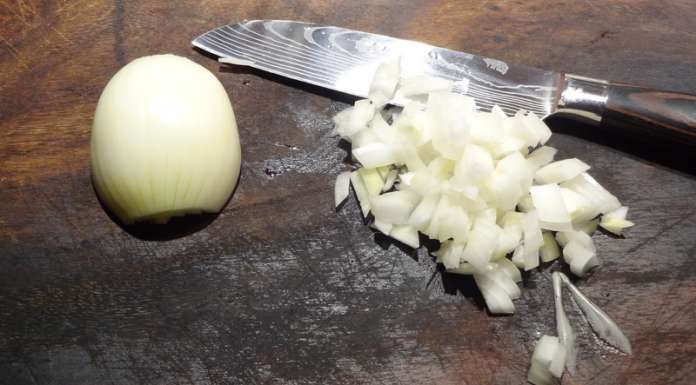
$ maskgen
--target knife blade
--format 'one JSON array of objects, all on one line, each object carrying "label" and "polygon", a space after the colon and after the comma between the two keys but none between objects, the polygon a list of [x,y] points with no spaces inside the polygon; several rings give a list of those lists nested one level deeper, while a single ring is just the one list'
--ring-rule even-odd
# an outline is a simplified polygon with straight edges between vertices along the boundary
[{"label": "knife blade", "polygon": [[[402,76],[425,75],[440,77],[454,82],[454,91],[475,97],[478,107],[487,110],[498,104],[509,115],[521,109],[546,117],[556,113],[596,125],[614,126],[616,133],[642,137],[652,144],[658,143],[696,145],[696,96],[650,89],[508,63],[500,60],[382,35],[336,27],[288,20],[251,20],[219,27],[200,35],[192,41],[193,46],[219,57],[222,62],[248,66],[292,79],[360,97],[366,97],[376,67],[390,57],[400,56]],[[405,100],[394,99],[392,104],[403,105]]]},{"label": "knife blade", "polygon": [[[273,20],[254,20],[220,27],[197,37],[192,44],[197,47],[237,64],[242,64],[289,78],[360,97],[366,97],[376,67],[388,57],[400,56],[402,65],[402,77],[425,74],[455,81],[454,91],[474,96],[482,108],[490,109],[495,103],[511,114],[521,108],[545,116],[554,111],[554,103],[561,78],[561,74],[523,66],[512,66],[502,61],[420,43],[386,36],[341,28],[293,21]],[[403,104],[404,100],[394,100],[394,104]]]}]

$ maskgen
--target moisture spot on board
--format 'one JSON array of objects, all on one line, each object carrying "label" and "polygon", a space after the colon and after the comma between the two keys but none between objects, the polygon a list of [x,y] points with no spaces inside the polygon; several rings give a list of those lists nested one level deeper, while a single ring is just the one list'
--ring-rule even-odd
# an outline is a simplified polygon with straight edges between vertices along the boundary
[{"label": "moisture spot on board", "polygon": [[299,147],[291,144],[281,143],[273,143],[274,146],[279,147],[286,148],[295,151],[299,150]]},{"label": "moisture spot on board", "polygon": [[271,178],[275,178],[274,177],[279,175],[282,174],[282,171],[275,170],[267,167],[265,168],[264,169],[264,173]]}]

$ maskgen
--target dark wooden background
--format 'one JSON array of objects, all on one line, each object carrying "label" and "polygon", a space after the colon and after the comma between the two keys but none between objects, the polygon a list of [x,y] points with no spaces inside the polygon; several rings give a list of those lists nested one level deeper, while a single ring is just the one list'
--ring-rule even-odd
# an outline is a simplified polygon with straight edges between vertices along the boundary
[{"label": "dark wooden background", "polygon": [[[191,38],[218,25],[248,18],[298,19],[388,34],[531,65],[696,94],[696,0],[373,1],[368,4],[356,1],[70,1],[0,0],[0,383],[5,384],[522,384],[535,340],[543,333],[555,333],[548,270],[529,274],[514,317],[491,317],[484,311],[468,279],[441,276],[428,256],[386,246],[361,224],[354,201],[336,215],[332,207],[334,178],[345,154],[330,135],[330,116],[345,106],[343,97],[243,70],[226,70],[190,47]],[[88,136],[96,102],[108,79],[122,66],[138,56],[169,52],[189,57],[217,74],[233,99],[243,147],[242,177],[235,195],[219,217],[179,222],[166,230],[120,228],[101,208],[90,183]],[[578,335],[579,369],[576,377],[565,376],[564,384],[696,384],[696,181],[689,174],[648,161],[655,153],[632,154],[561,133],[551,140],[563,157],[579,156],[592,165],[597,178],[631,207],[630,216],[637,224],[624,239],[595,235],[604,266],[578,285],[622,326],[635,347],[633,356],[618,354],[590,333],[574,308],[568,307]]]}]

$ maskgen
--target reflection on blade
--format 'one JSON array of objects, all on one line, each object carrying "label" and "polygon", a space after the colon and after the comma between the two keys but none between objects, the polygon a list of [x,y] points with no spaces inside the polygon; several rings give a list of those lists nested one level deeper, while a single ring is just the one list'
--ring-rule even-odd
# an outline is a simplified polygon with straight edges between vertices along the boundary
[{"label": "reflection on blade", "polygon": [[[255,20],[220,27],[198,37],[192,42],[195,46],[223,58],[230,58],[256,68],[293,79],[361,97],[366,97],[373,74],[378,64],[390,57],[399,56],[402,60],[402,77],[424,74],[444,78],[455,82],[454,90],[475,97],[481,108],[488,110],[495,104],[500,105],[509,115],[520,109],[528,110],[544,117],[555,110],[555,98],[561,74],[529,67],[512,65],[501,61],[437,47],[421,43],[340,28],[292,21],[270,20]],[[394,104],[401,104],[399,100],[394,100]]]}]

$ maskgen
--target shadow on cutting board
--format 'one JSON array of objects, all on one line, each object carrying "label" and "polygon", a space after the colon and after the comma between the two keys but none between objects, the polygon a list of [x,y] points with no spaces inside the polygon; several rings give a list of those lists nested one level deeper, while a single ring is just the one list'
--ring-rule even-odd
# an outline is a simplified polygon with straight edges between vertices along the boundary
[{"label": "shadow on cutting board", "polygon": [[104,203],[94,187],[94,183],[91,183],[93,191],[100,205],[110,219],[126,232],[139,239],[146,241],[167,241],[187,236],[203,229],[213,222],[227,206],[239,187],[239,183],[240,173],[234,189],[223,206],[220,212],[216,213],[211,213],[191,214],[173,217],[166,224],[159,224],[144,222],[140,222],[132,224],[124,224]]},{"label": "shadow on cutting board", "polygon": [[620,130],[615,128],[608,130],[601,127],[594,127],[578,121],[558,116],[552,116],[544,120],[554,133],[560,133],[581,138],[596,143],[604,145],[621,152],[626,156],[639,161],[651,163],[677,172],[693,179],[696,175],[696,148],[689,149],[684,146],[671,146],[643,141],[641,137],[636,137],[629,132]]},{"label": "shadow on cutting board", "polygon": [[[472,276],[466,275],[448,273],[441,264],[437,264],[436,268],[427,283],[426,287],[431,286],[439,275],[444,293],[451,295],[462,295],[480,310],[486,309],[485,302]],[[375,230],[374,233],[374,240],[377,245],[385,250],[393,246],[416,261],[418,260],[418,252],[413,248],[383,234]],[[433,259],[432,263],[435,264],[433,253],[438,250],[440,246],[440,242],[431,239],[419,233],[420,243],[427,251],[429,257]],[[500,316],[496,314],[488,313],[492,316]]]}]

